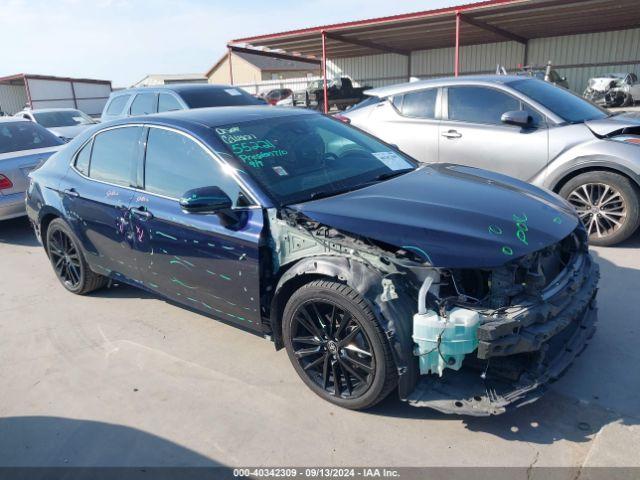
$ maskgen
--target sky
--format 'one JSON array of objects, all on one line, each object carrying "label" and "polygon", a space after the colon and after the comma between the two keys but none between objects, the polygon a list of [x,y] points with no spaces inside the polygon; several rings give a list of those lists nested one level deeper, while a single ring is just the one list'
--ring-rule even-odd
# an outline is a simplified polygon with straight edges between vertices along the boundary
[{"label": "sky", "polygon": [[128,87],[150,73],[187,73],[206,72],[226,51],[226,44],[231,39],[326,24],[439,8],[467,2],[460,0],[230,0],[0,0],[0,76],[25,73],[103,79],[112,81],[114,87]]}]

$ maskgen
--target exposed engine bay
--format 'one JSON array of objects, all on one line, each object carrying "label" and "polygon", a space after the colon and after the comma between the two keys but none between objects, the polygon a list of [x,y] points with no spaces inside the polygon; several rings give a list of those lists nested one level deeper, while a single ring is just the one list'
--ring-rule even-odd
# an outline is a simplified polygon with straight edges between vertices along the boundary
[{"label": "exposed engine bay", "polygon": [[[494,268],[441,268],[434,265],[426,252],[409,246],[398,247],[342,231],[322,224],[293,209],[286,208],[269,212],[273,257],[271,269],[272,275],[282,275],[275,291],[272,305],[277,305],[279,291],[290,281],[305,275],[332,276],[354,288],[374,307],[391,345],[399,377],[399,396],[413,406],[433,408],[442,412],[482,416],[503,413],[509,403],[518,406],[536,400],[543,392],[545,384],[557,378],[583,349],[594,331],[598,269],[588,253],[586,233],[581,225],[559,242]],[[271,324],[278,347],[277,310],[275,306],[271,310]]]}]

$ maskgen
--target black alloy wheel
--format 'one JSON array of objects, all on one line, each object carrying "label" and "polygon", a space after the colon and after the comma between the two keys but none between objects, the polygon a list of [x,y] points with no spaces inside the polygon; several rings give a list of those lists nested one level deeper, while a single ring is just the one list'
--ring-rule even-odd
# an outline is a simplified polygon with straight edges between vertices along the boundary
[{"label": "black alloy wheel", "polygon": [[47,252],[55,273],[57,277],[64,287],[71,292],[82,295],[107,285],[108,278],[93,272],[88,265],[79,242],[67,224],[62,219],[57,218],[50,223],[45,233]]},{"label": "black alloy wheel", "polygon": [[299,365],[316,384],[330,395],[343,398],[358,397],[371,386],[375,373],[375,359],[370,341],[364,331],[350,313],[346,312],[334,304],[323,300],[310,300],[298,307],[294,314],[292,332],[293,351]]},{"label": "black alloy wheel", "polygon": [[386,397],[397,383],[397,374],[387,339],[371,309],[361,296],[346,285],[324,280],[318,280],[305,285],[293,293],[286,306],[283,315],[283,338],[290,359],[299,376],[316,394],[329,401],[346,408],[357,409],[368,408]]},{"label": "black alloy wheel", "polygon": [[81,282],[83,277],[82,266],[77,248],[72,240],[65,232],[60,229],[54,229],[51,233],[48,240],[48,245],[51,262],[55,272],[59,279],[68,289],[72,290],[77,289]]}]

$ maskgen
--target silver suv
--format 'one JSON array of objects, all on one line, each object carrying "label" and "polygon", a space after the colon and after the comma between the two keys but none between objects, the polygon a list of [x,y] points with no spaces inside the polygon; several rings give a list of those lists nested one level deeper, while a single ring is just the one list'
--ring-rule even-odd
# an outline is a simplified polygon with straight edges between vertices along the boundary
[{"label": "silver suv", "polygon": [[450,162],[493,170],[549,189],[559,194],[574,205],[588,230],[591,244],[612,245],[629,237],[639,226],[640,178],[640,118],[624,115],[615,115],[566,90],[540,80],[515,76],[469,76],[421,81],[379,88],[364,92],[369,98],[341,115],[344,120],[398,147],[421,162]]}]

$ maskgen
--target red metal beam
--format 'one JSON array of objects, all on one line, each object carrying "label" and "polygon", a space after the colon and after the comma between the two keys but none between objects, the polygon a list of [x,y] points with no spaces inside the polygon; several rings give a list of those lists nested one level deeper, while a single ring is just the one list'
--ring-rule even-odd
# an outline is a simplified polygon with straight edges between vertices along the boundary
[{"label": "red metal beam", "polygon": [[323,29],[321,33],[322,39],[322,66],[323,88],[323,93],[324,113],[327,114],[329,109],[328,100],[328,91],[326,69],[326,33]]},{"label": "red metal beam", "polygon": [[364,20],[325,25],[294,30],[278,33],[261,35],[232,40],[233,43],[249,42],[259,40],[282,38],[289,36],[302,34],[357,26],[374,25],[391,22],[412,19],[417,19],[453,13],[460,11],[467,11],[506,4],[512,4],[523,3],[525,0],[488,0],[460,6],[443,8],[412,13],[396,15]]},{"label": "red metal beam", "polygon": [[233,85],[234,81],[233,82],[233,77],[232,58],[232,51],[231,47],[228,47],[228,56],[229,72],[230,84]]},{"label": "red metal beam", "polygon": [[459,73],[459,58],[460,36],[460,12],[456,10],[455,15],[455,47],[454,70],[454,76],[458,77]]}]

